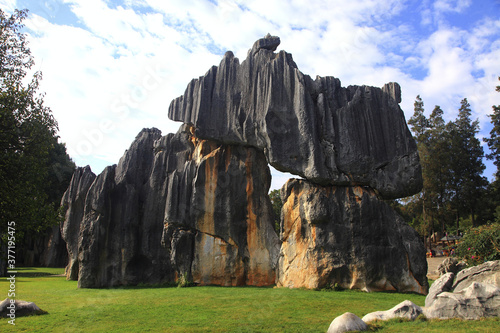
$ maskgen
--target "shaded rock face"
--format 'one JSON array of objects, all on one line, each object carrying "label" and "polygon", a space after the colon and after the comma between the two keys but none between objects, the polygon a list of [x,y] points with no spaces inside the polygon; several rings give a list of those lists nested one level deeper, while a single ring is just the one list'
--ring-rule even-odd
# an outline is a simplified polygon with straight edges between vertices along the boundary
[{"label": "shaded rock face", "polygon": [[390,83],[381,88],[362,86],[341,87],[340,80],[332,77],[318,77],[314,80],[299,71],[290,54],[282,51],[277,54],[273,52],[279,44],[279,38],[269,36],[257,41],[242,64],[231,52],[227,52],[218,67],[213,67],[203,76],[190,82],[183,96],[171,101],[168,118],[195,126],[197,137],[231,144],[250,145],[264,151],[270,164],[279,170],[296,174],[321,185],[364,185],[372,187],[384,198],[397,198],[417,193],[422,187],[421,171],[416,145],[406,125],[404,115],[398,104],[401,100],[399,84]]},{"label": "shaded rock face", "polygon": [[303,180],[289,180],[281,190],[283,205],[280,237],[283,242],[279,260],[279,275],[277,280],[278,286],[291,287],[322,288],[336,283],[344,288],[359,289],[370,291],[395,290],[402,292],[427,293],[428,283],[426,278],[427,266],[424,247],[417,233],[410,227],[385,203],[379,200],[372,189],[361,187],[322,187]]},{"label": "shaded rock face", "polygon": [[104,287],[142,283],[165,283],[186,280],[201,284],[232,285],[269,285],[274,283],[276,262],[279,252],[279,240],[272,227],[272,207],[267,194],[270,184],[270,173],[264,154],[251,147],[231,146],[198,139],[192,135],[192,129],[188,126],[182,126],[178,133],[162,137],[157,129],[143,130],[116,166],[107,167],[94,181],[88,189],[78,242],[79,287]]},{"label": "shaded rock face", "polygon": [[89,166],[77,168],[74,173],[69,186],[63,196],[61,202],[61,206],[64,212],[64,220],[61,224],[60,229],[61,237],[66,243],[68,258],[68,263],[66,267],[66,276],[68,280],[77,280],[79,267],[78,264],[78,240],[80,232],[80,227],[83,220],[86,195],[96,176],[91,170]]}]

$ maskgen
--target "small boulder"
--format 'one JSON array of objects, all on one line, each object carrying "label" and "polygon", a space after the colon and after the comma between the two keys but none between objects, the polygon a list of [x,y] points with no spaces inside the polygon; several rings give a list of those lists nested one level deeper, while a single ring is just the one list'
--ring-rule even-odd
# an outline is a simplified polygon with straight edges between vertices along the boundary
[{"label": "small boulder", "polygon": [[[40,309],[35,303],[19,300],[12,300],[7,298],[0,303],[0,317],[7,317],[8,314],[13,313],[10,311],[14,311],[16,317],[26,316],[47,313]],[[12,302],[15,306],[13,309],[11,306]]]},{"label": "small boulder", "polygon": [[470,320],[477,320],[484,317],[500,317],[500,288],[494,286],[490,284],[484,284],[476,282],[472,282],[470,286],[458,292],[453,293],[447,292],[440,293],[430,307],[426,307],[423,312],[428,319],[447,319],[456,318]]},{"label": "small boulder", "polygon": [[347,312],[342,315],[334,319],[330,325],[327,333],[340,333],[354,331],[365,331],[368,327],[366,323],[353,313]]},{"label": "small boulder", "polygon": [[425,306],[427,307],[431,306],[433,302],[437,299],[438,295],[444,292],[449,292],[453,285],[455,274],[450,272],[443,275],[430,286],[429,292],[425,300]]},{"label": "small boulder", "polygon": [[389,320],[395,318],[405,318],[413,321],[423,312],[422,308],[407,299],[399,304],[392,308],[386,311],[378,311],[367,314],[361,319],[366,323],[376,320],[383,320],[381,321]]},{"label": "small boulder", "polygon": [[452,257],[448,257],[439,265],[437,270],[438,270],[440,276],[450,272],[456,274],[460,271],[466,268],[466,263],[462,261],[458,261],[457,259]]}]

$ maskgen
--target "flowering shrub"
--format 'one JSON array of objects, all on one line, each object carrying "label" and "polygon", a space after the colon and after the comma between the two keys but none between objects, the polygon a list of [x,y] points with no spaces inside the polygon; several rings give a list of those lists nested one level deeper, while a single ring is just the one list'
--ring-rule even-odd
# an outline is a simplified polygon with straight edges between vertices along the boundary
[{"label": "flowering shrub", "polygon": [[495,223],[490,225],[486,225],[470,229],[464,236],[458,245],[455,253],[459,259],[464,259],[470,267],[481,264],[486,261],[496,260],[500,260],[500,223]]}]

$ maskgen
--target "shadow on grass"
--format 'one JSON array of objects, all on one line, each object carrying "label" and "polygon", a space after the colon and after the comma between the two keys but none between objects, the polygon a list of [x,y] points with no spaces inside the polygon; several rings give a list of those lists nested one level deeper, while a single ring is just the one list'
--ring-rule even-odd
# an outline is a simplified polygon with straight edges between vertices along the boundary
[{"label": "shadow on grass", "polygon": [[20,268],[16,268],[16,277],[23,278],[37,278],[48,277],[63,276],[61,275],[65,272],[59,269],[59,271],[54,271],[57,269],[52,269],[51,268],[52,272],[48,271],[44,268],[35,268],[29,267],[31,268],[18,267]]}]

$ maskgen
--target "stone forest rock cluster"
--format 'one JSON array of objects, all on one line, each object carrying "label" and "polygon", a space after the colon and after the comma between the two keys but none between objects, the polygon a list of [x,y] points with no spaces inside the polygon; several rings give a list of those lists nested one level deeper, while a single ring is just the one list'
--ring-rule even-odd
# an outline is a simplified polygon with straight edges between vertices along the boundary
[{"label": "stone forest rock cluster", "polygon": [[[319,76],[315,80],[300,72],[290,54],[283,51],[275,52],[281,40],[269,35],[256,42],[242,63],[228,51],[218,66],[211,67],[205,75],[191,81],[182,96],[172,101],[168,110],[169,118],[183,123],[177,133],[164,136],[156,128],[142,130],[117,165],[109,166],[96,177],[88,167],[78,168],[62,201],[66,217],[60,229],[69,253],[68,279],[78,279],[80,287],[108,287],[121,285],[174,283],[182,280],[204,285],[238,286],[242,285],[320,288],[334,285],[365,290],[393,290],[426,293],[428,289],[425,250],[419,236],[382,200],[404,197],[418,192],[422,185],[421,169],[416,146],[399,105],[401,100],[399,84],[390,83],[381,88],[362,86],[342,87],[339,79]],[[274,230],[272,206],[268,194],[271,178],[269,164],[279,170],[297,175],[303,179],[290,179],[281,190],[283,204],[279,236]]]}]

